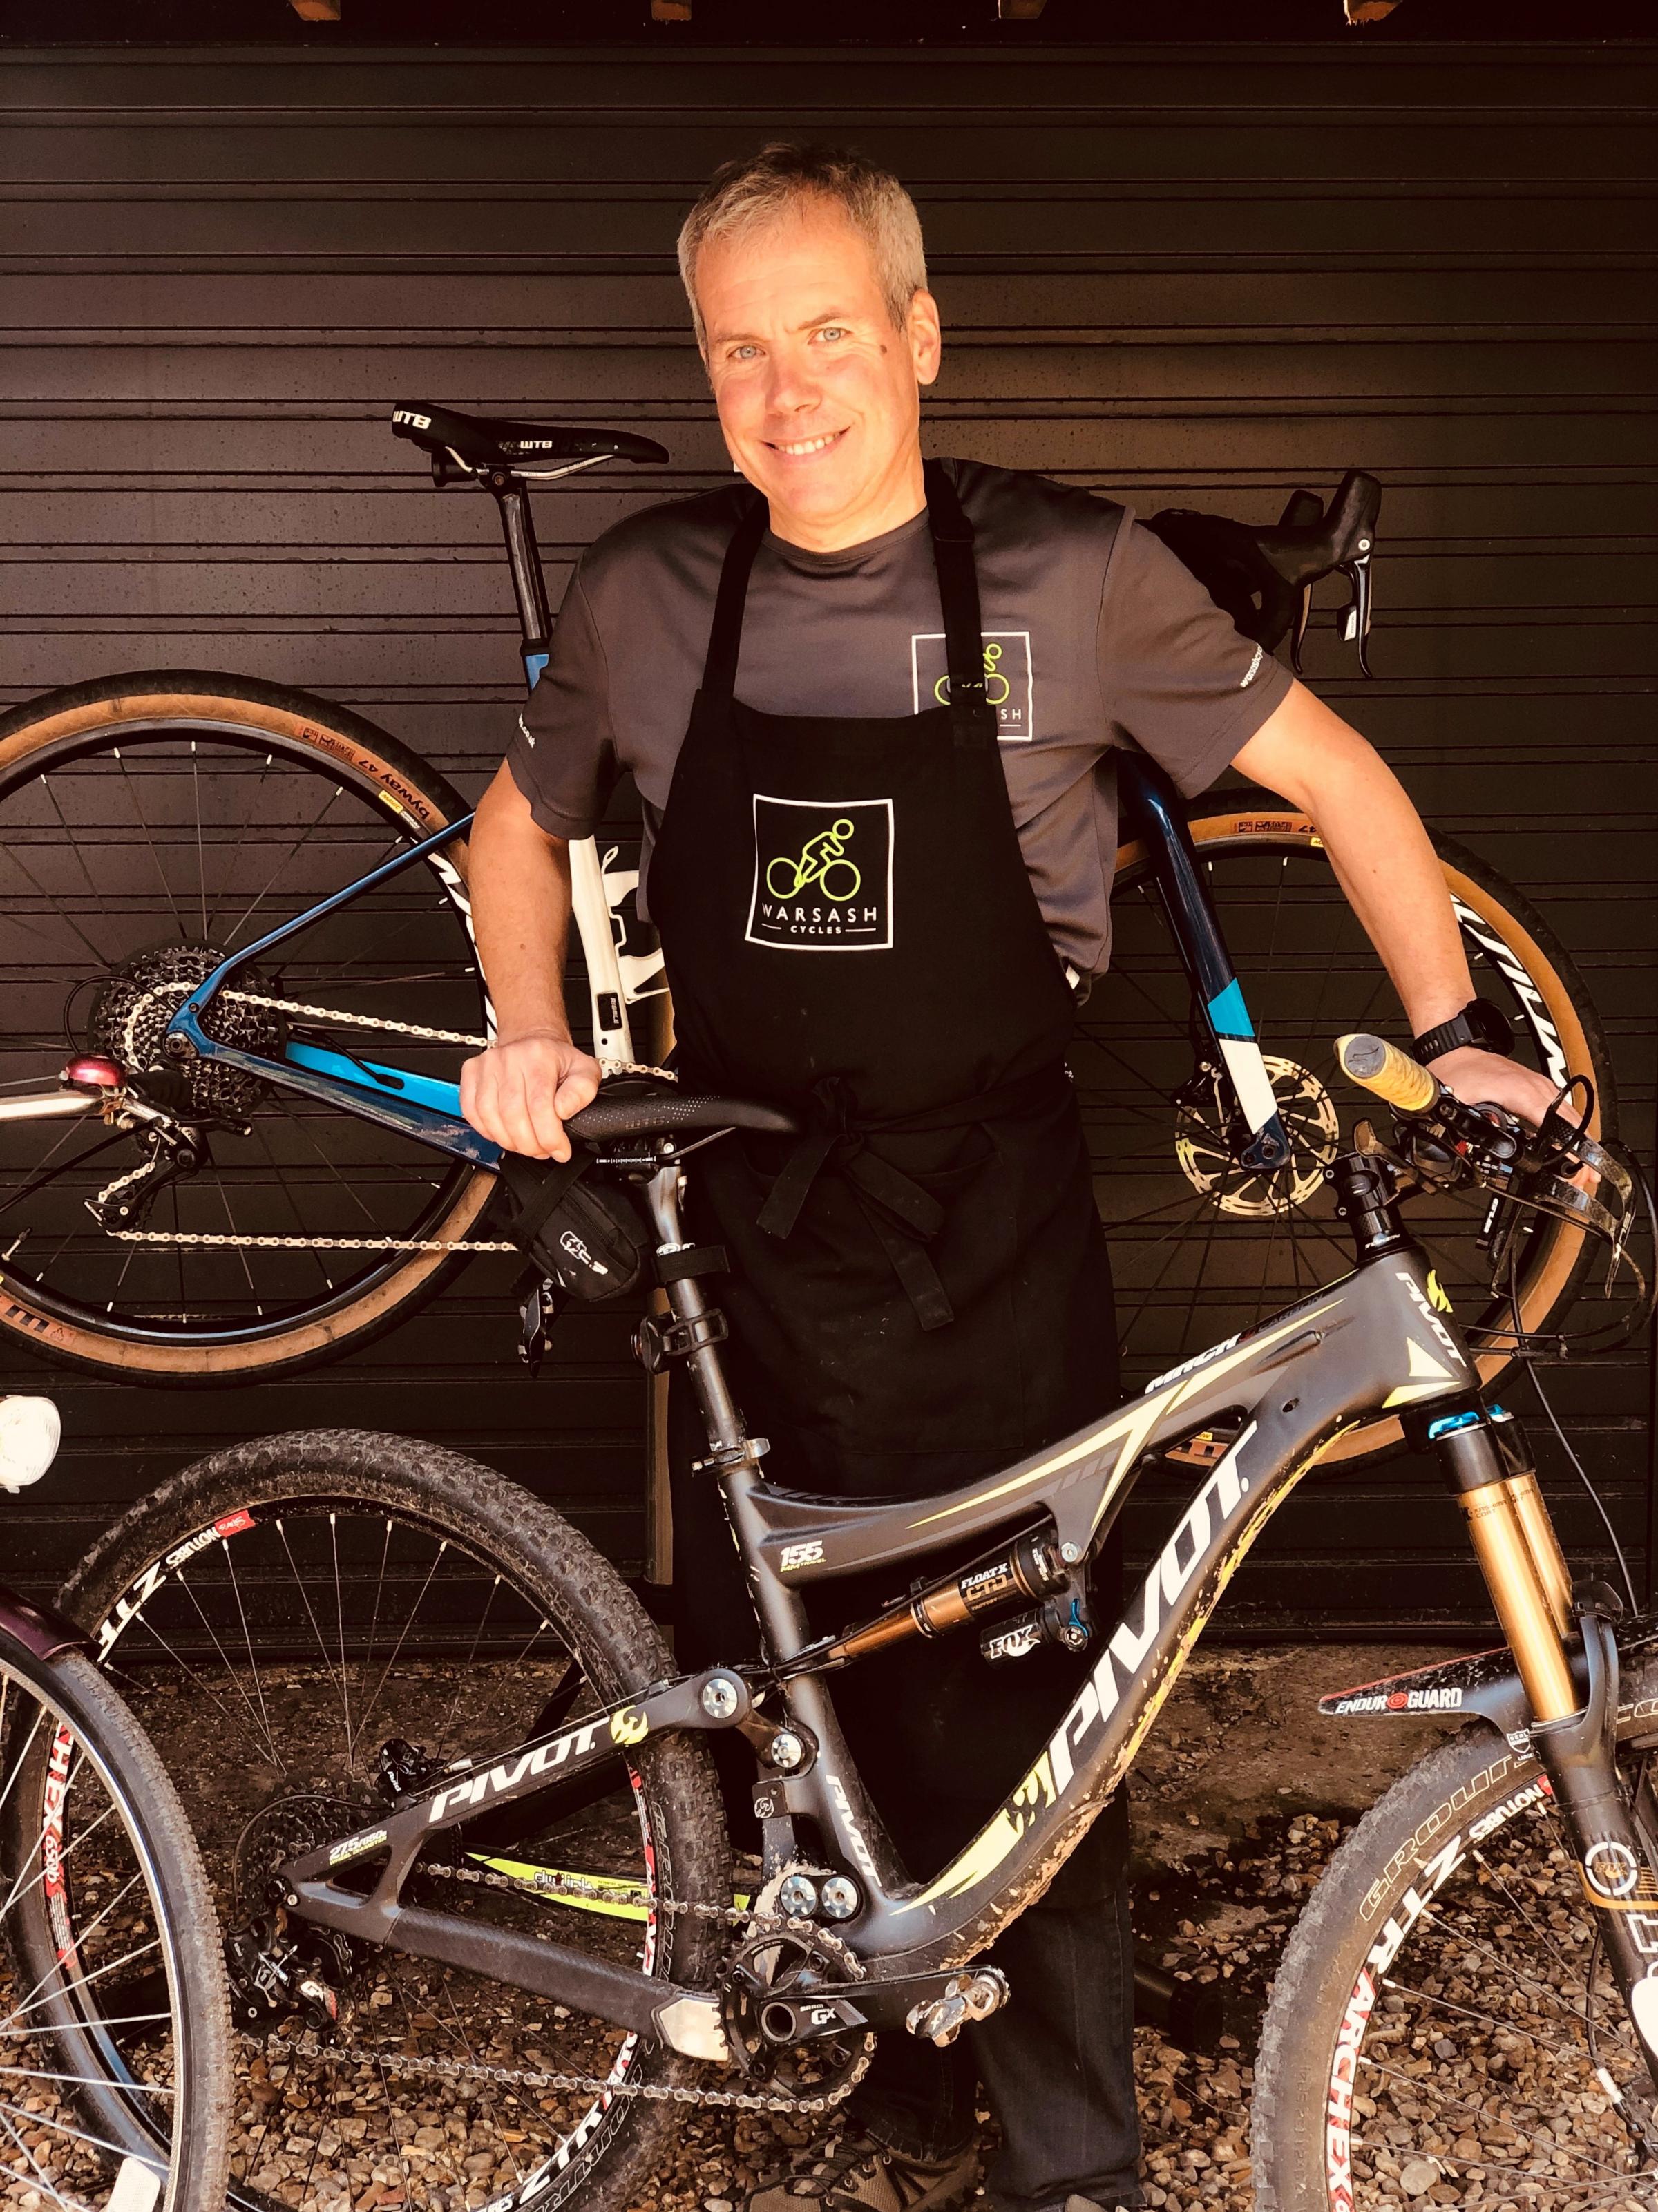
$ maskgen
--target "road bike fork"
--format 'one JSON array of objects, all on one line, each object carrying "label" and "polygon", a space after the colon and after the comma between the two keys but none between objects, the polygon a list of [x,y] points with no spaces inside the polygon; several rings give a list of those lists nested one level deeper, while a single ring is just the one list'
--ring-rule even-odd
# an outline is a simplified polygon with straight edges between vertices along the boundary
[{"label": "road bike fork", "polygon": [[[1658,1875],[1655,1875],[1655,1844],[1622,1784],[1615,1759],[1620,1670],[1613,1624],[1622,1609],[1612,1593],[1596,1584],[1576,1593],[1518,1423],[1479,1412],[1436,1425],[1433,1442],[1459,1503],[1497,1614],[1512,1651],[1532,1715],[1531,1738],[1576,1846],[1579,1876],[1654,2079],[1658,2086]],[[1580,1698],[1571,1663],[1580,1642],[1587,1686]]]}]

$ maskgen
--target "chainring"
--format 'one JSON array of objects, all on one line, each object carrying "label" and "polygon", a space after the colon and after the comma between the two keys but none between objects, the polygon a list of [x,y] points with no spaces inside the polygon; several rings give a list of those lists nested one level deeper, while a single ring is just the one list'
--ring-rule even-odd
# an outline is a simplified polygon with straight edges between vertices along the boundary
[{"label": "chainring", "polygon": [[[86,1035],[86,1050],[135,1073],[169,1067],[161,1048],[166,1030],[186,997],[221,965],[225,954],[209,944],[167,944],[140,953],[100,985],[92,1004]],[[206,1117],[243,1118],[265,1096],[268,1087],[256,1076],[210,1060],[185,1062],[181,1073],[192,1110]],[[213,1040],[268,1058],[281,1058],[286,1042],[286,1023],[276,1011],[221,996],[210,1008],[204,1026]],[[244,969],[238,979],[244,991],[260,992],[265,988],[252,969]]]}]

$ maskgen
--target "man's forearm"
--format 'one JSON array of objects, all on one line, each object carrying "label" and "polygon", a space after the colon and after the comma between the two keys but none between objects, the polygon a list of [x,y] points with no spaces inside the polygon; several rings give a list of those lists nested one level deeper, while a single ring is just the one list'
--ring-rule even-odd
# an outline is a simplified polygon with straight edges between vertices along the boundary
[{"label": "man's forearm", "polygon": [[569,1036],[562,983],[571,915],[571,878],[568,844],[540,830],[504,767],[479,805],[470,842],[468,874],[472,916],[481,965],[495,1014],[497,1040],[505,1043],[536,1032]]},{"label": "man's forearm", "polygon": [[1299,685],[1237,759],[1235,765],[1290,799],[1315,821],[1342,887],[1388,970],[1414,1032],[1419,1034],[1456,1014],[1473,994],[1466,956],[1439,860],[1412,802],[1393,773],[1366,741]]}]

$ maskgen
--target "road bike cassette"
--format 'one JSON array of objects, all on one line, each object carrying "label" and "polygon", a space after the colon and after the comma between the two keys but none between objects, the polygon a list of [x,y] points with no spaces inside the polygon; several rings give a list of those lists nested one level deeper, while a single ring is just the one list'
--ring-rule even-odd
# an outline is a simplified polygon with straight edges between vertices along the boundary
[{"label": "road bike cassette", "polygon": [[[205,1059],[173,1063],[165,1059],[161,1040],[185,999],[221,965],[225,954],[205,942],[162,945],[139,954],[100,986],[92,1005],[85,1046],[92,1055],[111,1060],[130,1074],[162,1069],[185,1086],[190,1109],[203,1117],[238,1120],[249,1113],[266,1091],[257,1076]],[[282,1056],[287,1032],[282,1015],[271,1009],[248,1004],[241,997],[216,999],[210,1008],[203,1026],[213,1040],[273,1060]],[[237,978],[239,992],[258,993],[269,988],[252,969],[244,969]]]},{"label": "road bike cassette", "polygon": [[778,2085],[791,2095],[816,2097],[833,2093],[848,2077],[860,2072],[875,2044],[869,2030],[841,2025],[807,2040],[780,2041],[768,2031],[768,2008],[811,1999],[817,1990],[863,1980],[863,1966],[842,1939],[811,1921],[799,1918],[763,1920],[756,1915],[749,1932],[736,1947],[720,1973],[721,2021],[729,2050],[743,2074]]},{"label": "road bike cassette", "polygon": [[1212,1199],[1220,1212],[1242,1218],[1271,1218],[1303,1206],[1323,1187],[1326,1170],[1340,1151],[1340,1126],[1336,1107],[1321,1080],[1300,1063],[1275,1055],[1261,1055],[1291,1149],[1287,1160],[1272,1170],[1242,1166],[1238,1158],[1240,1128],[1229,1080],[1223,1071],[1206,1061],[1176,1096],[1175,1158],[1194,1190]]}]

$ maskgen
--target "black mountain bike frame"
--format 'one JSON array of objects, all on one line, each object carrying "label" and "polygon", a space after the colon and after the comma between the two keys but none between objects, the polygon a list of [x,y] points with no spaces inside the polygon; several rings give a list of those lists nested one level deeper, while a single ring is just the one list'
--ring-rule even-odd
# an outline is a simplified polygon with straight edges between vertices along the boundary
[{"label": "black mountain bike frame", "polygon": [[[431,1838],[487,1814],[497,1850],[502,1808],[522,1804],[525,1837],[545,1826],[559,1789],[668,1729],[739,1729],[756,1748],[767,1866],[821,1854],[856,1881],[858,1911],[841,1929],[867,1977],[831,1993],[841,2024],[900,2025],[1044,1889],[1119,1783],[1230,1577],[1266,1522],[1327,1445],[1353,1424],[1405,1407],[1464,1493],[1513,1476],[1505,1415],[1482,1404],[1470,1357],[1423,1254],[1404,1234],[1373,1158],[1350,1153],[1330,1171],[1359,1249],[1356,1272],[1242,1336],[1184,1363],[1106,1418],[957,1491],[920,1500],[847,1504],[788,1492],[762,1478],[763,1441],[748,1438],[716,1350],[723,1331],[693,1279],[671,1282],[667,1297],[709,1437],[705,1478],[720,1481],[762,1632],[763,1663],[682,1675],[459,1771],[402,1801],[380,1824],[309,1850],[282,1870],[288,1910],[314,1924],[507,1981],[702,2057],[727,2057],[718,1997],[534,1937],[399,1903],[401,1888]],[[964,1630],[974,1615],[927,1601],[996,1578],[956,1575],[839,1636],[812,1640],[801,1595],[806,1586],[984,1538],[1002,1571],[1023,1545],[1041,1542],[1063,1589],[1081,1596],[1088,1560],[1108,1533],[1148,1457],[1202,1429],[1236,1434],[1202,1481],[1074,1697],[1010,1796],[940,1873],[923,1885],[907,1878],[841,1735],[827,1677],[838,1667],[921,1630],[923,1618]],[[646,1191],[661,1247],[681,1248],[681,1157],[661,1139]],[[383,1854],[372,1887],[339,1876]],[[802,1820],[822,1839],[817,1852],[794,1840]]]}]

